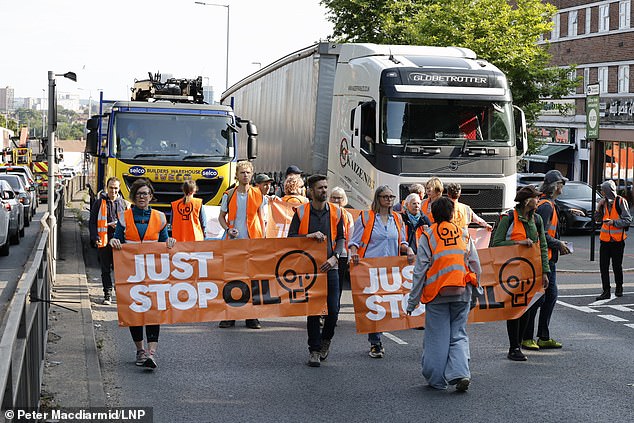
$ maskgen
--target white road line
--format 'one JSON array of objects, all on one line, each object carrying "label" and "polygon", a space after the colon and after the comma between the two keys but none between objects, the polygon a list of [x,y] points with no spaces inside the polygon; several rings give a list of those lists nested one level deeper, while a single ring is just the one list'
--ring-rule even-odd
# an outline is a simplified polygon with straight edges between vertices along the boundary
[{"label": "white road line", "polygon": [[591,297],[595,297],[597,296],[596,292],[595,294],[586,294],[568,295],[562,295],[558,294],[558,298],[580,298]]},{"label": "white road line", "polygon": [[580,311],[588,313],[599,313],[599,311],[587,306],[577,306],[558,300],[557,303],[563,306],[567,307]]},{"label": "white road line", "polygon": [[629,327],[634,329],[634,324],[625,324],[625,326]]},{"label": "white road line", "polygon": [[613,322],[626,322],[629,320],[621,318],[617,316],[611,315],[600,315],[597,317],[600,317]]},{"label": "white road line", "polygon": [[616,298],[613,294],[611,297],[611,298],[604,300],[599,300],[589,304],[589,306],[599,306],[607,303]]},{"label": "white road line", "polygon": [[630,312],[634,311],[634,310],[623,305],[608,305],[608,307],[618,311]]},{"label": "white road line", "polygon": [[383,335],[389,339],[390,339],[396,343],[401,345],[405,345],[409,344],[407,342],[388,332],[383,332]]}]

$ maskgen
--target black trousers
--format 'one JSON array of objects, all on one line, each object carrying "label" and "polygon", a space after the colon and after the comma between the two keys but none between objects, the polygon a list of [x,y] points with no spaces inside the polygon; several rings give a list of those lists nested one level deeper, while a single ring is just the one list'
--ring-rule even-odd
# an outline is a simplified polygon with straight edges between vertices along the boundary
[{"label": "black trousers", "polygon": [[608,242],[600,241],[600,267],[602,286],[604,292],[610,292],[610,287],[609,268],[611,259],[615,282],[617,287],[622,287],[623,283],[623,270],[622,265],[625,245],[625,241],[615,242]]},{"label": "black trousers", "polygon": [[133,326],[129,327],[132,338],[134,342],[138,342],[143,341],[143,328],[145,327],[147,342],[158,342],[160,329],[160,325],[147,325],[145,326]]},{"label": "black trousers", "polygon": [[108,245],[102,248],[98,248],[98,256],[101,268],[101,276],[103,288],[104,292],[112,290],[113,286],[111,275],[111,271],[113,268],[113,257],[112,248]]},{"label": "black trousers", "polygon": [[509,320],[507,320],[507,332],[509,340],[509,345],[510,349],[520,348],[524,335],[524,333],[528,324],[530,316],[529,309],[520,318]]}]

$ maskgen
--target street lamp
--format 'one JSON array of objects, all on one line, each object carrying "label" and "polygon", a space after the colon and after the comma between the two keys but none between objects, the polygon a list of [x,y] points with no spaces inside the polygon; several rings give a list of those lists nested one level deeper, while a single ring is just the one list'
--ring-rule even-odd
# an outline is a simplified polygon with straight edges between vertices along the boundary
[{"label": "street lamp", "polygon": [[226,7],[227,11],[227,23],[226,46],[226,67],[225,86],[225,90],[228,89],[228,85],[229,63],[229,45],[230,23],[230,6],[227,4],[223,4],[209,3],[198,1],[193,2],[199,5],[207,6]]},{"label": "street lamp", "polygon": [[[73,72],[67,72],[63,74],[56,74],[52,71],[48,71],[48,141],[47,145],[48,151],[48,203],[49,239],[49,248],[52,259],[51,273],[53,280],[56,276],[57,238],[57,219],[54,212],[55,202],[55,175],[54,171],[55,155],[55,134],[57,123],[57,107],[55,87],[55,76],[62,76],[75,82],[77,81],[77,75]],[[63,203],[59,206],[63,207]]]}]

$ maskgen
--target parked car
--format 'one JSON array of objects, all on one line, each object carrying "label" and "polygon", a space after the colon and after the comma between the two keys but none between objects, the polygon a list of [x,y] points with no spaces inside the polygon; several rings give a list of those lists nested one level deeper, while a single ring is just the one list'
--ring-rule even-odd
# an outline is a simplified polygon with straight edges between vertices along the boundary
[{"label": "parked car", "polygon": [[1,198],[0,197],[0,256],[5,256],[9,254],[10,236],[10,227],[11,213],[10,209],[12,207]]},{"label": "parked car", "polygon": [[31,213],[29,212],[31,208],[31,197],[27,191],[25,186],[21,179],[18,175],[8,174],[0,174],[0,180],[4,180],[8,182],[16,194],[19,201],[23,204],[25,211],[25,215],[24,226],[29,226],[31,221]]},{"label": "parked car", "polygon": [[25,235],[25,231],[24,227],[25,223],[25,216],[23,204],[19,202],[16,194],[13,190],[8,182],[0,179],[0,201],[2,202],[2,206],[6,208],[10,211],[9,239],[11,244],[19,244],[20,238]]},{"label": "parked car", "polygon": [[35,185],[30,183],[28,177],[25,173],[17,173],[9,172],[8,174],[16,175],[21,178],[26,188],[27,192],[31,198],[31,208],[26,212],[30,212],[30,220],[34,217],[37,211],[38,203],[38,194],[37,189]]},{"label": "parked car", "polygon": [[[591,212],[592,204],[592,189],[590,185],[580,181],[568,181],[565,186],[561,195],[555,201],[559,210],[559,223],[560,233],[564,234],[573,231],[592,231],[592,216]],[[602,198],[597,191],[596,202]]]},{"label": "parked car", "polygon": [[38,181],[32,171],[28,166],[14,165],[4,166],[0,167],[0,173],[20,173],[26,175],[28,184],[35,187],[35,209],[39,204],[39,200]]},{"label": "parked car", "polygon": [[517,188],[520,189],[520,188],[528,185],[532,185],[538,188],[542,183],[544,179],[545,175],[544,173],[517,173]]}]

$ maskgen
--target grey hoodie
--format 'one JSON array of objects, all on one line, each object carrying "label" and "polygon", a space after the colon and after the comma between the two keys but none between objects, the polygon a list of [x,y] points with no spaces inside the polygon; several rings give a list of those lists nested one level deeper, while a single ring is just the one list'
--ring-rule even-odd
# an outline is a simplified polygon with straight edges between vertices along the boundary
[{"label": "grey hoodie", "polygon": [[[632,219],[627,201],[622,197],[620,197],[620,203],[618,209],[620,218],[614,221],[614,226],[621,228],[630,226]],[[605,197],[606,202],[612,207],[617,196],[615,183],[611,180],[607,180],[601,184],[601,189]],[[598,222],[603,219],[604,211],[604,207],[599,207],[596,212],[595,218]]]}]

